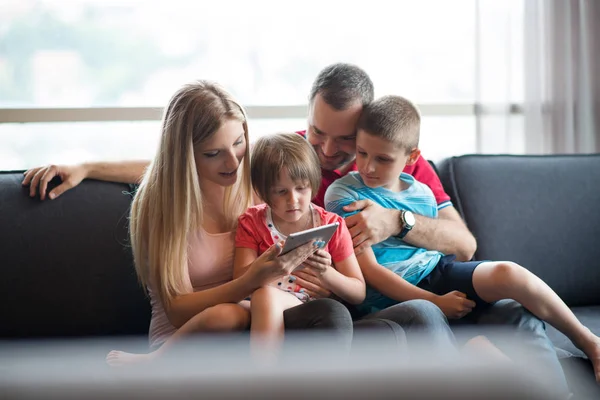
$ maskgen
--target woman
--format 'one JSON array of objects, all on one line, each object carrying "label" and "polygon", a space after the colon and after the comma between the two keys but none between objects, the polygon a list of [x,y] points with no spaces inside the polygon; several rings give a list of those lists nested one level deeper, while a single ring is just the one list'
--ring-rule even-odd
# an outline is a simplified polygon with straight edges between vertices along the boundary
[{"label": "woman", "polygon": [[[163,117],[161,137],[157,153],[145,174],[132,203],[130,227],[136,271],[141,282],[148,289],[152,307],[150,330],[150,347],[156,352],[141,355],[114,351],[107,356],[107,363],[114,365],[145,361],[166,351],[173,340],[163,347],[164,341],[197,332],[233,331],[246,329],[249,324],[249,313],[243,302],[253,291],[290,272],[316,250],[310,243],[278,258],[279,247],[273,246],[253,262],[243,276],[232,280],[235,230],[238,217],[251,205],[252,195],[249,172],[249,153],[247,120],[243,108],[223,89],[215,83],[199,81],[184,86],[171,98]],[[319,299],[287,310],[285,316],[286,329],[314,328],[329,329],[340,337],[338,342],[347,348],[352,338],[352,320],[346,308],[335,300]]]}]

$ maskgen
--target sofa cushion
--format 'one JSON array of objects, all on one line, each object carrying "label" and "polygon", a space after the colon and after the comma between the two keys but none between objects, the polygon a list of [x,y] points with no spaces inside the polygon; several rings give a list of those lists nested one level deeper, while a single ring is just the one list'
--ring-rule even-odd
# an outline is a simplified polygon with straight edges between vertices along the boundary
[{"label": "sofa cushion", "polygon": [[546,282],[571,306],[600,305],[600,188],[600,155],[522,156],[488,155],[468,155],[446,159],[438,164],[439,173],[446,190],[477,240],[476,260],[508,260],[517,262],[534,272]]},{"label": "sofa cushion", "polygon": [[27,188],[22,187],[23,172],[1,172],[0,177],[0,244],[3,250],[0,260],[0,305],[0,338],[57,337],[139,334],[147,334],[150,315],[149,303],[137,281],[128,240],[128,212],[132,198],[128,185],[88,180],[57,199],[40,201],[39,197],[29,198]]}]

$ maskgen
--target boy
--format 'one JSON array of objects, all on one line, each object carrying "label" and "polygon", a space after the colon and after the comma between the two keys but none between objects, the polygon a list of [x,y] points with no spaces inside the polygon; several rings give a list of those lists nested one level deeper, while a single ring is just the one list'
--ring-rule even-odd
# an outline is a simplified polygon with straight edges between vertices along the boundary
[{"label": "boy", "polygon": [[359,307],[359,312],[365,313],[374,312],[406,300],[423,299],[433,302],[450,318],[462,318],[473,310],[483,309],[499,299],[510,298],[517,301],[539,318],[548,322],[567,336],[588,356],[594,367],[596,379],[600,381],[600,339],[578,321],[576,317],[552,289],[528,270],[513,262],[485,262],[481,261],[457,262],[454,256],[414,246],[403,241],[414,224],[414,213],[431,218],[437,218],[437,203],[430,188],[402,172],[406,165],[414,164],[420,156],[419,146],[420,114],[411,102],[399,96],[386,96],[369,104],[359,119],[356,158],[358,172],[353,172],[333,183],[326,192],[325,199],[326,209],[347,217],[343,207],[357,200],[369,199],[383,207],[401,210],[403,229],[399,234],[371,247],[357,257],[368,286],[366,299]]}]

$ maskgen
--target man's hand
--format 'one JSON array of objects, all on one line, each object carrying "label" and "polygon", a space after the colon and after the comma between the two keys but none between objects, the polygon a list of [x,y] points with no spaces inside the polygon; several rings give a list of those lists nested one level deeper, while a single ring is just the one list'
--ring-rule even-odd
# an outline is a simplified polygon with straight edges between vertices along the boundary
[{"label": "man's hand", "polygon": [[353,239],[353,245],[355,249],[355,254],[360,254],[367,248],[386,239],[400,231],[399,220],[400,222],[400,210],[388,209],[384,208],[370,200],[358,200],[349,205],[344,207],[344,211],[349,212],[360,210],[360,212],[345,218],[346,223]]},{"label": "man's hand", "polygon": [[463,317],[473,310],[476,304],[475,302],[466,298],[466,294],[458,291],[453,291],[441,296],[437,296],[432,302],[437,305],[448,318],[453,319],[458,319]]},{"label": "man's hand", "polygon": [[44,200],[46,196],[46,192],[48,184],[54,177],[59,176],[63,182],[50,192],[48,197],[53,200],[66,191],[80,184],[87,176],[87,169],[83,164],[70,166],[64,165],[51,165],[30,169],[24,173],[24,178],[22,185],[30,187],[30,196],[34,198],[39,188],[40,199]]}]

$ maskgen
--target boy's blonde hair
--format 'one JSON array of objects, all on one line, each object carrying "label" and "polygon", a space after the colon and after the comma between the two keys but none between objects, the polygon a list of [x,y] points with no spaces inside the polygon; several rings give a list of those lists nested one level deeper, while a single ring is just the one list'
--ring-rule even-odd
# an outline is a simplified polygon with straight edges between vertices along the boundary
[{"label": "boy's blonde hair", "polygon": [[278,133],[259,138],[253,145],[251,156],[251,179],[252,185],[258,196],[265,202],[270,205],[270,191],[277,183],[280,171],[287,170],[292,181],[309,181],[313,196],[317,194],[321,181],[321,172],[319,159],[314,149],[303,136],[296,133]]},{"label": "boy's blonde hair", "polygon": [[414,149],[418,147],[420,132],[420,114],[417,107],[410,101],[400,96],[387,95],[375,100],[364,108],[358,124],[358,129],[362,130],[371,135],[382,138],[393,143],[398,147],[404,149],[408,154]]},{"label": "boy's blonde hair", "polygon": [[[207,81],[197,81],[184,86],[174,94],[165,110],[162,122],[160,141],[157,152],[147,171],[133,200],[130,217],[130,232],[136,271],[144,288],[151,287],[167,305],[174,297],[185,293],[190,289],[185,287],[188,259],[188,234],[202,226],[204,217],[203,210],[203,195],[199,182],[194,150],[215,134],[226,121],[233,120],[242,122],[246,143],[248,143],[247,119],[243,109],[228,92],[215,83]],[[249,171],[249,146],[247,146],[245,157],[239,168],[239,178],[236,183],[225,190],[223,212],[227,219],[228,229],[235,229],[238,217],[251,204],[251,189]]]}]

